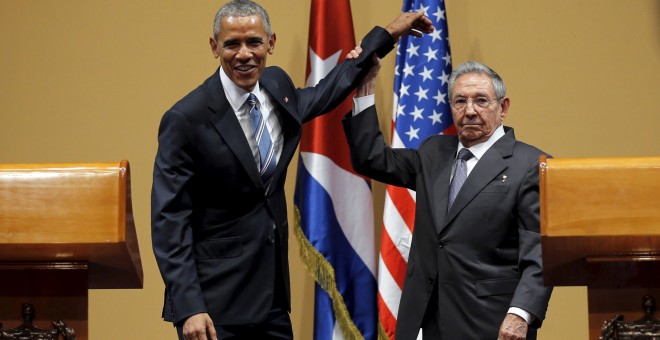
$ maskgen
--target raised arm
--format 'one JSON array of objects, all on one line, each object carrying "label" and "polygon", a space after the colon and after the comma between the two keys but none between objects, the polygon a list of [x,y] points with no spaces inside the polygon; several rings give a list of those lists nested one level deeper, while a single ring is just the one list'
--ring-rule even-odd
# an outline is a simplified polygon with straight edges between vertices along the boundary
[{"label": "raised arm", "polygon": [[411,34],[419,37],[424,33],[429,33],[433,31],[433,27],[430,21],[422,11],[402,13],[385,27],[375,27],[364,37],[360,44],[362,53],[337,65],[315,86],[298,90],[298,111],[306,115],[300,118],[303,123],[333,109],[355,90],[370,69],[373,64],[372,53],[382,58],[389,53],[402,35]]}]

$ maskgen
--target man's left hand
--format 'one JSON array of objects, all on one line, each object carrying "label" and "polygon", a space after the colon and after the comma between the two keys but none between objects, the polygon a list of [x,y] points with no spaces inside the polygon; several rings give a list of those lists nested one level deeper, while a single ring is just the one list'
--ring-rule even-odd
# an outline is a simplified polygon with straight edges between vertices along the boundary
[{"label": "man's left hand", "polygon": [[522,340],[526,339],[527,332],[528,328],[528,324],[524,319],[517,315],[513,314],[507,314],[500,328],[498,336],[498,340]]}]

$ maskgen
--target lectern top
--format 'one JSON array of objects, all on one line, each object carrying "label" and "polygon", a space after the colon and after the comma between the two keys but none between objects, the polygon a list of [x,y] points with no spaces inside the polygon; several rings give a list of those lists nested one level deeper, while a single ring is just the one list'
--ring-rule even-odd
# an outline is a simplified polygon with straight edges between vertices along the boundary
[{"label": "lectern top", "polygon": [[128,167],[128,161],[114,163],[21,164],[0,164],[0,243],[24,244],[29,243],[85,243],[120,242],[125,240],[126,214],[126,186]]},{"label": "lectern top", "polygon": [[612,236],[623,235],[627,236],[660,235],[660,157],[616,158],[591,158],[547,159],[543,157],[540,161],[541,225],[541,234],[549,236]]},{"label": "lectern top", "polygon": [[129,165],[127,161],[112,163],[23,164],[0,164],[0,264],[10,268],[28,263],[45,263],[52,266],[69,261],[82,261],[89,264],[89,288],[142,288],[143,274],[132,210]]}]

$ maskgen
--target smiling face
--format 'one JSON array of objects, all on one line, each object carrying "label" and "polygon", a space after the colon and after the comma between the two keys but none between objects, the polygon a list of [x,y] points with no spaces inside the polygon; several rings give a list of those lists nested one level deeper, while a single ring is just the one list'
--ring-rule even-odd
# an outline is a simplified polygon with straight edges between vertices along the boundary
[{"label": "smiling face", "polygon": [[265,67],[267,55],[273,53],[275,38],[274,32],[269,38],[264,26],[262,18],[256,14],[249,16],[232,16],[226,17],[221,20],[219,33],[216,39],[211,36],[210,43],[214,57],[219,58],[224,72],[236,85],[249,92],[253,90]]},{"label": "smiling face", "polygon": [[[480,73],[468,73],[461,76],[457,79],[451,95],[451,107],[452,115],[457,132],[460,141],[466,148],[486,141],[502,123],[507,114],[510,102],[508,96],[498,100],[491,79],[488,75]],[[463,103],[468,102],[461,108],[455,108],[454,103]]]}]

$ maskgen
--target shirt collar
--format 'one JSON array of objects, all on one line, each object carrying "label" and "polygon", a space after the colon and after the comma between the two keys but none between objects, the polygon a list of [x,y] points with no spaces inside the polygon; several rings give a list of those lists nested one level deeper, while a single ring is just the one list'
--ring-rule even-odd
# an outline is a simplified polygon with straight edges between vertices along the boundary
[{"label": "shirt collar", "polygon": [[[222,85],[227,99],[230,104],[235,112],[238,112],[245,103],[250,93],[239,87],[228,77],[221,67],[219,69],[219,73]],[[251,93],[254,93],[259,103],[264,103],[265,98],[260,89],[259,82],[257,82],[254,89]]]},{"label": "shirt collar", "polygon": [[[468,148],[478,161],[494,143],[505,135],[504,129],[502,124],[492,134],[487,141],[472,146],[472,147]],[[459,142],[458,147],[457,153],[465,147]]]}]

